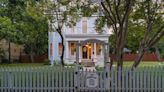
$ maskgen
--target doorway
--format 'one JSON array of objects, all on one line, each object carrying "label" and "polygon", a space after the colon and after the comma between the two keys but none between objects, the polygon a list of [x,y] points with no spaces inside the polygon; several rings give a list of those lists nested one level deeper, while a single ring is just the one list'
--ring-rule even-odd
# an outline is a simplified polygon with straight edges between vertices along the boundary
[{"label": "doorway", "polygon": [[92,44],[85,44],[87,45],[83,45],[82,48],[82,58],[85,59],[91,59],[92,55]]}]

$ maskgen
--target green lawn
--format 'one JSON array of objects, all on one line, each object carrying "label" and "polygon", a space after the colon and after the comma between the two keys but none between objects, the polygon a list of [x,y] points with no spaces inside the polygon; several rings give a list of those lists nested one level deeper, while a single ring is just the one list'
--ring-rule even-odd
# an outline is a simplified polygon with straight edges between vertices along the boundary
[{"label": "green lawn", "polygon": [[[50,65],[43,63],[20,63],[16,64],[0,64],[0,67],[32,67],[37,66],[41,67],[44,66],[42,67],[46,66],[50,66]],[[161,63],[157,61],[149,61],[151,62],[147,61],[142,61],[139,65],[139,67],[143,67],[148,66],[152,67],[159,66],[164,66],[164,62],[162,63]],[[132,61],[128,61],[124,62],[124,65],[122,66],[127,67],[131,67],[133,63]],[[116,67],[116,62],[114,62],[113,66]]]},{"label": "green lawn", "polygon": [[[164,66],[164,62],[161,63],[157,61],[142,61],[139,65],[138,67],[147,67],[147,66],[151,67],[160,66]],[[127,61],[123,63],[123,66],[126,67],[131,67],[133,63],[132,61]],[[114,64],[115,67],[117,65],[115,61]]]}]

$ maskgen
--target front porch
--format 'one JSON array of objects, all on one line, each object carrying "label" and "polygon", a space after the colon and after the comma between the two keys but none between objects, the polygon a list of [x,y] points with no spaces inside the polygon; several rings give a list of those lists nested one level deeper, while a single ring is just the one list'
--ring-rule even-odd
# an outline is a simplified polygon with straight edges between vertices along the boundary
[{"label": "front porch", "polygon": [[[89,42],[79,47],[79,63],[85,66],[103,66],[104,64],[104,57],[103,48],[101,44],[99,43],[89,43]],[[65,56],[66,54],[65,63],[68,64],[73,64],[76,60],[76,43],[81,41],[67,41],[66,44],[66,49]]]}]

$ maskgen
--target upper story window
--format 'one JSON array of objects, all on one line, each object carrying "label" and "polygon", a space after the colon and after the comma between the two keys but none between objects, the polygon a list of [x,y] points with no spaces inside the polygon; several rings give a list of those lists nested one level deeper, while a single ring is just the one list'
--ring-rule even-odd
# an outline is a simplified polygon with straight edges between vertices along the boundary
[{"label": "upper story window", "polygon": [[87,23],[87,18],[83,18],[82,23],[82,31],[83,33],[87,33],[87,26],[88,28]]}]

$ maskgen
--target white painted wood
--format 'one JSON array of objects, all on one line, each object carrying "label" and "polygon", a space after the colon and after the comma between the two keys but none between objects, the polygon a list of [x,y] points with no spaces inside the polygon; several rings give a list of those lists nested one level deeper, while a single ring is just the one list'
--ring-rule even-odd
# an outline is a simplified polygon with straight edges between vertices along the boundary
[{"label": "white painted wood", "polygon": [[136,72],[136,89],[137,91],[135,92],[139,92],[139,69],[137,67]]},{"label": "white painted wood", "polygon": [[43,86],[44,88],[43,80],[44,82],[44,76],[43,78],[44,74],[43,70],[44,72],[43,68],[43,66],[40,71],[40,75],[41,79],[40,81],[41,85],[40,83],[41,91],[42,92],[43,92],[43,88],[44,90]]},{"label": "white painted wood", "polygon": [[136,88],[136,84],[135,86],[136,82],[136,69],[132,71],[132,92],[135,92]]},{"label": "white painted wood", "polygon": [[158,83],[160,91],[162,91],[162,69],[160,65],[159,70],[159,78]]},{"label": "white painted wood", "polygon": [[18,69],[18,92],[21,92],[22,88],[22,68],[21,70],[19,66]]},{"label": "white painted wood", "polygon": [[51,89],[52,87],[52,92],[54,92],[55,88],[54,85],[55,87],[55,77],[54,76],[55,68],[53,67],[51,73],[52,73],[52,77],[51,81],[52,79],[51,85],[52,85]]},{"label": "white painted wood", "polygon": [[47,88],[48,92],[50,92],[51,88],[51,81],[53,80],[50,80],[51,78],[50,74],[53,74],[51,72],[52,70],[51,69],[53,68],[47,67],[47,71],[48,69],[47,74],[47,86],[48,90]]},{"label": "white painted wood", "polygon": [[118,88],[118,77],[117,73],[118,75],[117,70],[115,70],[115,80],[114,78],[115,82],[115,92],[117,92]]},{"label": "white painted wood", "polygon": [[29,69],[30,68],[26,68],[25,71],[25,91],[27,92],[28,90],[29,84],[28,86],[29,82],[29,78],[28,80],[29,76],[29,73],[28,75]]},{"label": "white painted wood", "polygon": [[66,88],[66,82],[65,77],[66,79],[65,72],[66,72],[65,68],[61,69],[63,70],[63,78],[62,83],[63,81],[62,85],[63,83],[62,88],[63,86],[63,92],[65,92]]},{"label": "white painted wood", "polygon": [[155,90],[154,89],[154,71],[152,67],[151,69],[151,91]]},{"label": "white painted wood", "polygon": [[114,87],[114,83],[113,80],[114,80],[113,76],[114,78],[113,69],[112,67],[110,73],[111,71],[110,81],[111,83],[110,90],[113,91],[115,90],[113,89]]},{"label": "white painted wood", "polygon": [[126,67],[125,71],[126,75],[125,79],[126,85],[125,83],[126,88],[124,89],[129,90],[128,82],[129,84],[128,79],[129,81],[128,77],[129,79],[128,74],[128,69]]},{"label": "white painted wood", "polygon": [[62,66],[60,66],[59,71],[59,92],[62,92]]},{"label": "white painted wood", "polygon": [[143,92],[143,68],[142,66],[140,73],[140,91]]},{"label": "white painted wood", "polygon": [[33,77],[32,73],[32,69],[30,67],[29,72],[29,76],[30,74],[29,79],[29,88],[30,92],[32,92],[32,75]]},{"label": "white painted wood", "polygon": [[75,86],[74,88],[75,83],[74,85],[75,77],[74,79],[75,75],[74,77],[75,70],[71,67],[70,76],[70,80],[71,84],[70,82],[71,92],[74,92],[75,90]]},{"label": "white painted wood", "polygon": [[22,84],[21,87],[23,92],[25,92],[25,73],[24,75],[25,71],[24,73],[25,69],[26,68],[22,68],[21,76],[22,74],[21,78],[22,80]]},{"label": "white painted wood", "polygon": [[[77,76],[78,80],[75,80],[74,75],[74,68],[64,68],[60,66],[58,67],[36,67],[31,68],[23,67],[25,68],[19,67],[15,68],[3,67],[5,68],[0,68],[0,92],[13,92],[11,91],[20,92],[32,92],[36,91],[43,92],[73,92],[75,87],[75,81],[78,83],[79,91],[83,91],[84,92],[89,91],[96,92],[105,92],[106,89],[108,89],[106,84],[110,82],[109,89],[113,92],[121,92],[126,90],[126,92],[162,92],[164,89],[164,68],[158,67],[146,67],[138,69],[132,71],[128,69],[130,68],[126,68],[122,70],[117,70],[113,68],[109,71],[108,70],[102,71],[86,71],[81,70],[78,74]],[[86,86],[86,78],[85,80],[86,73],[98,73],[98,86],[94,88],[90,88]],[[106,72],[108,76],[107,78],[106,76]],[[109,77],[109,82],[108,80]]]},{"label": "white painted wood", "polygon": [[148,67],[146,71],[147,71],[147,81],[148,79],[147,84],[147,91],[150,92],[151,91],[150,88],[151,88],[150,85],[151,84],[150,79],[151,75],[150,74],[150,67]]},{"label": "white painted wood", "polygon": [[155,72],[154,70],[155,74],[155,91],[153,92],[157,92],[158,88],[157,89],[157,84],[158,78],[157,80],[158,76],[158,71],[156,71],[157,67],[155,67]]},{"label": "white painted wood", "polygon": [[143,90],[146,91],[147,91],[147,80],[146,76],[147,78],[147,73],[146,72],[147,68],[145,66],[143,69],[143,82],[144,80],[143,85]]},{"label": "white painted wood", "polygon": [[162,72],[161,70],[162,76],[162,90],[164,90],[164,67],[162,67]]},{"label": "white painted wood", "polygon": [[3,76],[4,72],[3,74],[3,68],[1,66],[0,71],[0,83],[1,87],[0,85],[0,91],[3,92],[3,79],[4,81]]},{"label": "white painted wood", "polygon": [[58,76],[59,68],[60,67],[56,66],[56,70],[55,77],[56,81],[55,79],[55,84],[56,92],[58,92],[58,88],[57,90],[58,86]]}]

